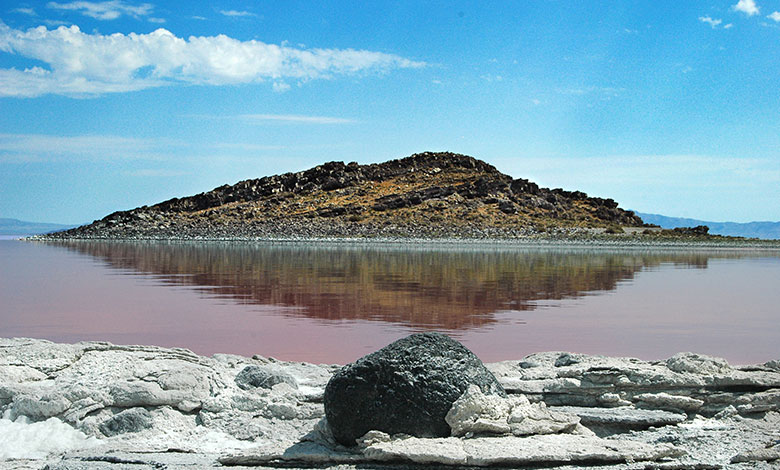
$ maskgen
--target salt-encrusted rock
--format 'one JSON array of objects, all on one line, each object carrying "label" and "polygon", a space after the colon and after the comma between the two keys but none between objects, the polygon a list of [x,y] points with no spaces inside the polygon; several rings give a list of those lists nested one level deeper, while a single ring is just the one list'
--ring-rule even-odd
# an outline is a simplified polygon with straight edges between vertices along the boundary
[{"label": "salt-encrusted rock", "polygon": [[152,414],[144,408],[137,407],[125,410],[117,414],[100,424],[99,429],[103,434],[109,437],[130,432],[138,432],[151,427],[153,423]]},{"label": "salt-encrusted rock", "polygon": [[450,427],[452,436],[461,436],[469,434],[507,434],[511,431],[508,421],[512,408],[509,400],[498,395],[484,395],[477,385],[471,385],[465,393],[455,401],[444,419]]},{"label": "salt-encrusted rock", "polygon": [[740,396],[734,400],[737,410],[741,413],[754,413],[772,411],[780,411],[780,389],[775,389],[753,394]]},{"label": "salt-encrusted rock", "polygon": [[0,365],[0,384],[15,384],[24,382],[45,380],[48,376],[40,371],[25,365]]},{"label": "salt-encrusted rock", "polygon": [[508,421],[512,434],[516,436],[522,436],[542,434],[567,433],[572,433],[578,430],[578,426],[580,422],[580,418],[573,414],[552,410],[547,407],[544,402],[536,403],[530,403],[524,396],[521,400],[516,400],[513,407],[510,415]]},{"label": "salt-encrusted rock", "polygon": [[257,388],[271,389],[275,385],[282,383],[288,384],[297,390],[298,386],[294,378],[290,375],[276,368],[269,366],[248,365],[235,377],[235,382],[241,389],[246,390]]},{"label": "salt-encrusted rock", "polygon": [[580,419],[575,415],[549,410],[544,403],[530,403],[527,398],[521,395],[517,396],[505,397],[483,394],[477,386],[472,385],[453,405],[445,418],[451,428],[453,436],[468,436],[484,434],[512,434],[516,436],[522,436],[538,434],[549,434],[563,432],[573,432],[577,429]]},{"label": "salt-encrusted rock", "polygon": [[[695,412],[704,416],[714,416],[733,405],[743,415],[774,409],[772,401],[760,398],[761,393],[771,394],[780,388],[780,371],[770,367],[771,361],[759,366],[731,367],[725,360],[691,353],[678,354],[664,361],[645,361],[633,358],[575,355],[557,352],[535,353],[520,361],[507,361],[488,365],[507,392],[526,395],[531,401],[542,401],[551,406],[574,406],[595,408],[632,406],[673,411]],[[751,403],[755,400],[764,400],[764,403]]]},{"label": "salt-encrusted rock", "polygon": [[440,333],[420,333],[401,339],[340,369],[327,384],[324,397],[325,412],[336,440],[345,445],[355,445],[355,440],[371,430],[378,430],[392,434],[403,433],[423,437],[449,436],[450,428],[444,418],[455,401],[473,384],[478,386],[483,393],[505,396],[503,388],[475,355],[458,342]]},{"label": "salt-encrusted rock", "polygon": [[730,463],[741,463],[765,461],[776,461],[780,460],[780,444],[777,444],[749,450],[738,454],[731,458]]},{"label": "salt-encrusted rock", "polygon": [[732,369],[728,362],[723,359],[687,352],[677,354],[667,360],[666,364],[669,369],[675,372],[682,373],[715,374],[726,373]]},{"label": "salt-encrusted rock", "polygon": [[72,404],[60,393],[51,393],[40,396],[32,395],[18,395],[14,397],[13,403],[11,409],[16,416],[26,416],[33,419],[44,419],[60,415],[69,409]]},{"label": "salt-encrusted rock", "polygon": [[524,437],[478,437],[467,439],[453,437],[441,438],[391,437],[385,433],[372,431],[362,438],[359,452],[335,448],[317,441],[304,441],[283,446],[268,445],[221,457],[218,461],[224,465],[307,467],[323,463],[336,464],[353,464],[386,462],[443,465],[459,467],[468,466],[490,467],[495,466],[545,466],[584,463],[591,465],[619,464],[627,462],[652,461],[681,455],[680,451],[673,446],[666,444],[653,445],[638,442],[609,440],[591,436],[581,436],[566,434]]},{"label": "salt-encrusted rock", "polygon": [[673,395],[663,392],[658,393],[649,393],[636,395],[634,399],[639,401],[642,406],[650,408],[657,408],[666,410],[677,411],[681,410],[689,412],[699,410],[705,401],[685,396]]},{"label": "salt-encrusted rock", "polygon": [[385,442],[378,442],[365,449],[362,453],[368,458],[375,461],[405,461],[417,464],[437,464],[461,466],[515,466],[587,463],[591,465],[615,463],[630,461],[650,461],[672,456],[677,456],[681,453],[669,444],[651,445],[628,441],[617,441],[567,434],[554,434],[525,437],[480,437],[471,439],[447,438],[425,439],[418,438],[396,439]]},{"label": "salt-encrusted rock", "polygon": [[595,426],[605,426],[625,430],[633,430],[677,424],[685,421],[688,417],[684,414],[660,410],[638,409],[631,407],[606,408],[564,406],[553,408],[554,410],[578,416],[581,420],[582,424],[588,427]]}]

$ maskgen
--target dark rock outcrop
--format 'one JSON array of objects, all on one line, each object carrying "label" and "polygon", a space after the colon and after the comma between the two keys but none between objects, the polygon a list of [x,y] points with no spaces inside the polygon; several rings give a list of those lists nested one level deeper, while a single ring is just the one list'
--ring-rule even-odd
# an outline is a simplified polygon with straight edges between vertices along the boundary
[{"label": "dark rock outcrop", "polygon": [[485,162],[469,156],[445,152],[426,152],[377,164],[360,165],[356,163],[329,162],[304,171],[246,180],[189,197],[175,198],[153,205],[113,213],[91,224],[48,236],[52,238],[173,238],[382,237],[395,236],[418,237],[515,238],[555,230],[583,230],[616,226],[643,226],[642,220],[632,212],[620,209],[614,200],[588,196],[581,192],[542,188],[526,179],[514,179]]},{"label": "dark rock outcrop", "polygon": [[478,386],[483,393],[506,396],[504,389],[476,356],[459,342],[439,333],[420,333],[403,338],[340,369],[326,385],[324,400],[326,417],[336,440],[345,445],[355,445],[355,440],[371,430],[378,430],[390,434],[403,433],[421,437],[444,437],[450,435],[450,428],[444,418],[452,405],[472,384]]}]

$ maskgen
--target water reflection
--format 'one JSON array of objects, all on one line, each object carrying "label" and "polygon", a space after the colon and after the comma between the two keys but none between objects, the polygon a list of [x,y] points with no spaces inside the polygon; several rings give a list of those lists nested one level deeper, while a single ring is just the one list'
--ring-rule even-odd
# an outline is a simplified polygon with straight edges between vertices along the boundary
[{"label": "water reflection", "polygon": [[320,320],[373,320],[398,324],[415,329],[462,330],[483,327],[496,322],[496,313],[511,310],[534,310],[538,301],[567,299],[595,293],[615,290],[620,283],[632,280],[638,272],[669,263],[679,267],[705,269],[712,257],[739,257],[736,253],[609,251],[545,249],[508,249],[500,247],[479,246],[466,249],[432,245],[416,246],[257,244],[87,242],[57,242],[69,250],[101,260],[114,269],[153,276],[161,283],[195,288],[207,296],[245,305],[280,306],[279,314],[307,317]]}]

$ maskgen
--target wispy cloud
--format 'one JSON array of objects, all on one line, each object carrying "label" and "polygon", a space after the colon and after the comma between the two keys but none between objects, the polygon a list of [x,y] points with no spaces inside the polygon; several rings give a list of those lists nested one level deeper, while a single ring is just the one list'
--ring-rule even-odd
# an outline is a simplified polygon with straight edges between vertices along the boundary
[{"label": "wispy cloud", "polygon": [[776,22],[780,22],[780,12],[778,11],[774,11],[774,12],[767,16],[769,18]]},{"label": "wispy cloud", "polygon": [[291,86],[284,82],[280,82],[278,81],[273,83],[272,87],[273,91],[277,92],[278,93],[283,93],[290,90]]},{"label": "wispy cloud", "polygon": [[714,19],[708,16],[702,16],[698,18],[701,22],[709,24],[713,29],[714,29],[723,22],[722,21],[721,19]]},{"label": "wispy cloud", "polygon": [[500,82],[504,80],[504,77],[501,75],[487,74],[483,74],[480,78],[490,83],[495,82]]},{"label": "wispy cloud", "polygon": [[556,90],[560,95],[582,96],[594,94],[607,99],[614,98],[619,96],[626,90],[623,88],[608,87],[590,86],[585,87],[560,88]]},{"label": "wispy cloud", "polygon": [[[763,217],[755,215],[746,215],[746,208],[776,207],[774,203],[780,195],[780,169],[773,158],[735,158],[731,156],[671,154],[667,155],[621,155],[585,157],[581,156],[561,157],[556,156],[512,158],[499,167],[508,174],[521,175],[543,186],[582,190],[592,196],[612,197],[624,207],[653,212],[647,209],[655,208],[658,213],[687,213],[715,220],[719,218]],[[712,205],[713,193],[719,194],[728,203]]]},{"label": "wispy cloud", "polygon": [[183,171],[162,169],[139,169],[137,170],[125,171],[121,174],[125,176],[138,177],[170,177],[183,176],[189,174],[189,173]]},{"label": "wispy cloud", "polygon": [[220,10],[219,13],[225,16],[232,17],[253,17],[257,16],[256,14],[248,11],[226,10]]},{"label": "wispy cloud", "polygon": [[238,115],[237,118],[247,121],[262,122],[279,122],[290,123],[313,124],[344,124],[355,123],[356,121],[349,119],[335,117],[321,116],[291,115],[279,114],[246,114],[242,115]]},{"label": "wispy cloud", "polygon": [[188,115],[187,117],[198,119],[229,120],[238,120],[253,123],[273,122],[280,123],[305,124],[350,124],[358,122],[356,120],[338,117],[289,114],[241,114],[239,115]]},{"label": "wispy cloud", "polygon": [[132,16],[136,18],[149,15],[154,8],[152,4],[146,3],[135,5],[126,4],[121,0],[110,0],[105,2],[75,1],[66,3],[50,2],[46,6],[52,9],[76,11],[86,16],[101,20],[112,20],[117,19],[124,15]]},{"label": "wispy cloud", "polygon": [[108,135],[59,136],[38,134],[0,134],[0,161],[9,162],[76,160],[135,159],[155,159],[161,151],[171,146],[172,142],[168,140],[158,139],[142,139]]},{"label": "wispy cloud", "polygon": [[753,16],[759,14],[759,7],[756,5],[755,0],[739,0],[737,4],[733,5],[732,8],[734,11],[738,11],[744,13],[748,16]]},{"label": "wispy cloud", "polygon": [[[0,164],[23,164],[31,162],[118,161],[146,161],[151,166],[156,166],[163,162],[175,164],[212,161],[215,157],[233,161],[243,160],[250,161],[257,157],[257,152],[269,152],[274,153],[296,149],[309,151],[315,149],[334,148],[330,145],[293,143],[217,142],[199,143],[167,138],[141,138],[112,135],[82,135],[64,136],[44,134],[18,134],[0,133]],[[218,119],[244,119],[250,122],[260,122],[264,121],[297,124],[342,124],[356,122],[348,119],[319,116],[277,115],[240,115],[236,116],[189,116],[197,118]],[[154,176],[152,171],[143,170],[138,176]]]},{"label": "wispy cloud", "polygon": [[0,51],[42,61],[48,66],[23,69],[0,69],[0,96],[30,97],[51,94],[86,96],[130,91],[175,84],[222,85],[267,82],[282,83],[286,80],[306,81],[369,73],[380,73],[395,69],[423,67],[427,64],[391,54],[365,50],[300,48],[265,43],[253,40],[241,41],[224,35],[181,38],[162,28],[148,34],[118,33],[107,35],[85,33],[76,26],[62,27],[50,30],[42,26],[24,31],[11,28],[0,21]]},{"label": "wispy cloud", "polygon": [[10,11],[10,12],[23,14],[31,16],[36,16],[36,11],[32,8],[16,8]]}]

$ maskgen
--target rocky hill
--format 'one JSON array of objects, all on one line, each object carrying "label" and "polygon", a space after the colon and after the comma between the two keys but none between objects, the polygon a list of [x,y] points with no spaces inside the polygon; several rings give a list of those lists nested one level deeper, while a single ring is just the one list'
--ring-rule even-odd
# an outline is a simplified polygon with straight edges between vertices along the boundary
[{"label": "rocky hill", "polygon": [[448,237],[513,237],[551,231],[569,231],[643,225],[643,221],[631,211],[620,209],[614,200],[591,197],[582,192],[542,188],[527,179],[514,179],[481,160],[459,154],[426,152],[378,164],[362,165],[355,163],[329,162],[304,171],[242,181],[193,196],[168,200],[155,205],[114,213],[91,224],[59,233],[55,237],[82,238],[255,238],[278,237]]}]

